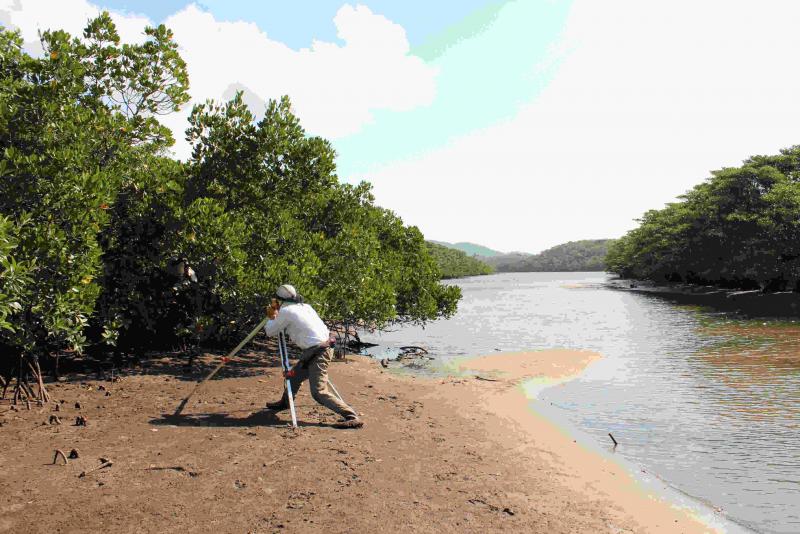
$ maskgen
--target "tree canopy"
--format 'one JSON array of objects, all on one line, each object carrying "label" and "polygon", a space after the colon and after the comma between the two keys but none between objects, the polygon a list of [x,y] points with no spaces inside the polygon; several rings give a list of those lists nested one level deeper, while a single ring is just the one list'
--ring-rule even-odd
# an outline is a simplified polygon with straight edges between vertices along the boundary
[{"label": "tree canopy", "polygon": [[257,123],[239,94],[229,102],[207,102],[193,109],[186,133],[194,148],[189,162],[174,161],[166,151],[173,141],[170,131],[159,122],[159,116],[173,112],[189,100],[187,70],[169,29],[163,26],[148,28],[142,45],[122,44],[107,12],[89,22],[81,38],[59,31],[42,33],[43,57],[32,57],[23,50],[19,33],[0,30],[0,342],[6,349],[0,367],[23,366],[41,356],[68,351],[130,351],[221,342],[242,334],[260,319],[276,285],[292,282],[327,319],[378,326],[405,321],[422,323],[455,313],[459,288],[439,284],[440,271],[419,230],[374,203],[369,184],[344,184],[336,177],[335,154],[329,142],[305,133],[287,98],[268,102],[264,117]]},{"label": "tree canopy", "polygon": [[727,288],[798,291],[800,281],[800,147],[794,146],[772,156],[755,156],[748,159],[740,167],[726,168],[712,172],[711,177],[682,196],[679,202],[671,203],[662,209],[649,211],[642,216],[639,226],[612,245],[607,258],[608,268],[621,276],[653,280],[657,282],[681,281],[690,283],[714,285]]},{"label": "tree canopy", "polygon": [[476,258],[468,255],[465,252],[433,242],[427,242],[429,252],[435,259],[438,265],[442,278],[446,279],[470,276],[491,274],[494,270],[491,266]]}]

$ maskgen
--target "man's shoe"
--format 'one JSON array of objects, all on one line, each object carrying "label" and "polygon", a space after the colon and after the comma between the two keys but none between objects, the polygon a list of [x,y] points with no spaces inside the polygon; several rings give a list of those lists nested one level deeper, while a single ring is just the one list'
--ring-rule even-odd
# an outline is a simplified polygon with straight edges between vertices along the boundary
[{"label": "man's shoe", "polygon": [[281,411],[289,408],[289,404],[282,401],[278,401],[276,402],[267,402],[266,404],[266,408],[270,410],[277,411]]},{"label": "man's shoe", "polygon": [[364,424],[362,420],[356,417],[352,418],[348,418],[338,422],[333,425],[334,428],[347,429],[355,429],[360,428],[364,426]]}]

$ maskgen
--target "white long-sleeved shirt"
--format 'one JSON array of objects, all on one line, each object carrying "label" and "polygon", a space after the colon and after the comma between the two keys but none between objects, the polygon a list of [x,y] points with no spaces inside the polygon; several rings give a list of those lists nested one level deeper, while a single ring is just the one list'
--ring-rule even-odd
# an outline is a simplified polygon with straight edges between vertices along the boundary
[{"label": "white long-sleeved shirt", "polygon": [[276,318],[267,322],[264,329],[267,336],[276,336],[279,332],[284,330],[296,345],[303,350],[328,342],[330,334],[327,327],[312,307],[308,304],[292,303],[287,302],[282,305]]}]

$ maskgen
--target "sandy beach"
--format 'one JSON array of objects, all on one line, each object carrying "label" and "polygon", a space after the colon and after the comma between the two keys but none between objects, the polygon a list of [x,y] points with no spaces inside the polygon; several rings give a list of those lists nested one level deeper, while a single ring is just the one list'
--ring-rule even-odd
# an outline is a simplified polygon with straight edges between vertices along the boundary
[{"label": "sandy beach", "polygon": [[[300,430],[288,428],[289,412],[275,414],[262,410],[264,402],[278,397],[282,385],[278,363],[264,352],[251,352],[231,363],[187,407],[182,418],[171,418],[172,411],[214,361],[208,357],[193,378],[180,375],[180,362],[165,357],[119,378],[87,376],[49,385],[57,404],[12,410],[7,400],[0,404],[0,431],[7,437],[0,458],[0,532],[469,532],[710,532],[708,527],[656,496],[650,495],[620,466],[590,451],[532,409],[519,383],[529,377],[560,379],[575,375],[601,355],[587,352],[555,350],[526,353],[497,354],[461,362],[462,369],[481,378],[464,374],[441,378],[423,378],[387,371],[374,361],[357,355],[332,365],[331,376],[340,392],[363,416],[367,426],[359,430],[332,429],[335,416],[313,402],[305,387],[297,397]],[[55,450],[80,453],[66,465],[52,465]],[[78,414],[87,417],[87,426],[74,426]],[[97,471],[101,457],[113,463]],[[49,424],[50,415],[56,415],[62,424]]]}]

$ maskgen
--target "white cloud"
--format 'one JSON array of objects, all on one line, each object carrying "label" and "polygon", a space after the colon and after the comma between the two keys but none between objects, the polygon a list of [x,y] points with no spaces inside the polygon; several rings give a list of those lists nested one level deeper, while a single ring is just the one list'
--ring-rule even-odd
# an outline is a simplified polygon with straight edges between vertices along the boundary
[{"label": "white cloud", "polygon": [[[303,125],[310,133],[334,138],[354,133],[373,119],[373,112],[380,109],[405,110],[431,103],[435,94],[437,70],[409,53],[409,45],[403,28],[363,6],[342,5],[333,20],[344,45],[315,41],[310,48],[295,51],[278,41],[272,40],[253,23],[218,21],[209,13],[192,4],[167,19],[164,23],[173,30],[182,55],[188,65],[192,103],[202,102],[209,98],[220,99],[232,84],[243,85],[250,89],[255,97],[265,100],[288,94]],[[12,24],[21,28],[26,41],[38,40],[37,28],[63,28],[75,34],[79,33],[88,19],[98,13],[99,8],[83,0],[0,0],[0,16],[10,16]],[[188,156],[188,148],[182,140],[190,107],[189,103],[182,112],[165,118],[163,122],[171,128],[179,142],[176,151],[179,157]],[[140,35],[146,21],[140,17],[114,14],[124,39]]]},{"label": "white cloud", "polygon": [[219,98],[233,82],[244,85],[263,100],[287,94],[292,98],[293,108],[308,132],[330,138],[340,137],[358,131],[362,125],[373,120],[372,111],[379,109],[403,110],[430,103],[434,97],[436,70],[428,66],[420,59],[408,54],[408,42],[402,28],[363,6],[344,5],[333,19],[344,45],[315,41],[311,48],[295,51],[280,42],[272,40],[252,22],[219,22],[211,14],[191,5],[164,22],[173,29],[183,57],[187,61],[194,102],[201,102],[208,98]]},{"label": "white cloud", "polygon": [[[95,5],[84,0],[60,0],[56,2],[49,0],[0,0],[0,20],[6,20],[14,27],[19,29],[29,52],[36,54],[41,52],[39,37],[39,31],[62,29],[74,36],[80,36],[88,20],[97,16],[101,10]],[[141,42],[144,38],[143,30],[150,22],[146,17],[110,12],[123,42]]]},{"label": "white cloud", "polygon": [[410,161],[395,163],[367,177],[375,186],[377,201],[395,210],[407,223],[416,224],[431,238],[451,241],[468,240],[503,249],[536,251],[569,240],[618,236],[635,225],[634,219],[650,208],[659,208],[704,179],[712,169],[736,165],[752,154],[777,152],[780,148],[800,143],[800,70],[793,68],[800,45],[800,3],[791,1],[733,2],[729,0],[644,2],[640,0],[579,0],[574,4],[565,33],[566,46],[572,50],[551,85],[512,120],[460,138],[443,149]]}]

